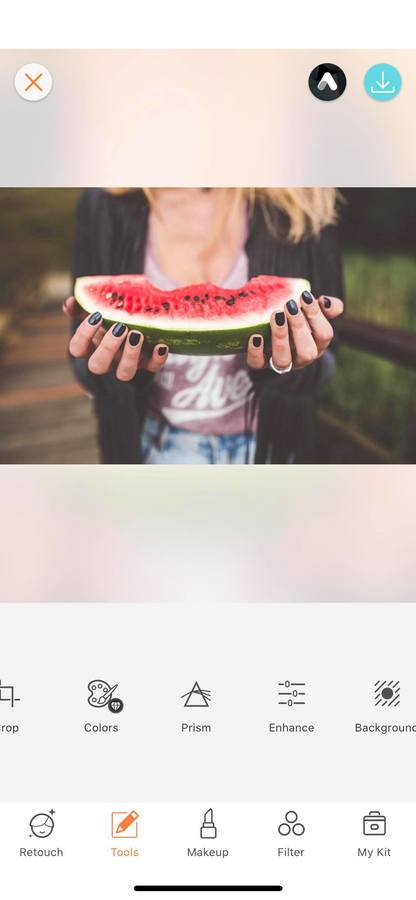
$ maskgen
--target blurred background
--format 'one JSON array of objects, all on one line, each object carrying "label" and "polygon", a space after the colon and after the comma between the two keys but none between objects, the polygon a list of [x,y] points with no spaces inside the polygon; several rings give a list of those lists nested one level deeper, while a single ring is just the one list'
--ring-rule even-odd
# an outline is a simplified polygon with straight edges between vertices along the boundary
[{"label": "blurred background", "polygon": [[[416,462],[416,189],[354,189],[342,190],[345,201],[341,209],[340,230],[344,261],[347,311],[339,327],[338,373],[320,403],[315,445],[316,463],[387,463]],[[71,290],[70,272],[73,214],[79,193],[76,189],[4,189],[0,191],[0,237],[2,250],[0,268],[0,463],[98,463],[92,402],[75,382],[67,360],[67,323],[61,311],[61,303]]]}]

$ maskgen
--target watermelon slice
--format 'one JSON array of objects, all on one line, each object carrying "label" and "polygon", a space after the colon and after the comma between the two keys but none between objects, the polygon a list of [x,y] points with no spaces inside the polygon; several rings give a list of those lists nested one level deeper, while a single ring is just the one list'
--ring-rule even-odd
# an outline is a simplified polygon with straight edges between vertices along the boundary
[{"label": "watermelon slice", "polygon": [[268,337],[271,312],[281,308],[291,298],[298,299],[302,292],[311,289],[308,280],[270,276],[254,277],[239,289],[229,290],[210,283],[192,285],[170,291],[163,291],[153,286],[144,275],[121,275],[81,277],[75,281],[75,299],[88,314],[97,311],[101,312],[104,322],[108,327],[117,322],[127,323],[128,327],[140,330],[152,344],[162,341],[168,345],[170,352],[197,355],[213,355],[230,354],[246,350],[250,335],[256,333]]}]

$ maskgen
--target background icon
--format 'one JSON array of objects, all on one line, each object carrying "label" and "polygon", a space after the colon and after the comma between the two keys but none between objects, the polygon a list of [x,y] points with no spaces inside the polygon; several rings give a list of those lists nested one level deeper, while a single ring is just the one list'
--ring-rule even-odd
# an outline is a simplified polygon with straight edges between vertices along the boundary
[{"label": "background icon", "polygon": [[369,814],[363,817],[363,834],[367,836],[373,836],[386,835],[386,817],[378,811],[370,811]]},{"label": "background icon", "polygon": [[217,836],[217,828],[214,822],[213,813],[213,809],[209,808],[204,814],[203,822],[200,829],[200,835],[201,839],[215,839]]},{"label": "background icon", "polygon": [[402,84],[402,79],[399,71],[392,65],[385,63],[373,65],[367,72],[364,79],[364,86],[367,93],[371,98],[377,101],[388,101],[394,99],[400,91]]},{"label": "background icon", "polygon": [[317,98],[323,101],[330,101],[338,99],[344,92],[347,84],[347,80],[344,72],[340,67],[335,64],[329,63],[323,63],[314,68],[310,74],[308,83],[311,93]]},{"label": "background icon", "polygon": [[298,819],[298,815],[295,811],[291,810],[285,814],[285,821],[280,824],[278,828],[278,831],[281,836],[287,836],[291,834],[298,836],[302,836],[305,832],[305,827]]},{"label": "background icon", "polygon": [[55,825],[53,816],[56,812],[52,809],[47,813],[39,813],[34,815],[30,821],[29,825],[31,830],[31,836],[34,836],[38,838],[47,838],[52,834]]},{"label": "background icon", "polygon": [[43,65],[36,63],[28,63],[21,67],[17,72],[15,76],[15,88],[20,97],[30,102],[36,102],[46,98],[52,89],[53,83],[52,77],[48,69]]},{"label": "background icon", "polygon": [[197,681],[196,681],[190,691],[181,696],[181,699],[185,699],[184,707],[208,707],[211,700],[211,691],[201,689]]},{"label": "background icon", "polygon": [[374,689],[374,701],[376,707],[397,707],[400,703],[400,681],[389,681],[382,680],[375,682]]},{"label": "background icon", "polygon": [[306,683],[300,682],[295,682],[285,681],[278,684],[278,704],[290,707],[306,704]]},{"label": "background icon", "polygon": [[130,812],[112,812],[112,837],[117,839],[122,838],[136,839],[138,836],[138,821],[139,815],[134,809]]},{"label": "background icon", "polygon": [[10,703],[11,707],[13,708],[16,702],[20,702],[20,698],[16,697],[15,692],[14,686],[10,685],[6,685],[2,684],[0,679],[0,702]]},{"label": "background icon", "polygon": [[89,694],[88,699],[88,704],[96,708],[103,708],[107,705],[110,712],[115,713],[121,712],[124,707],[123,701],[119,698],[112,697],[118,686],[116,683],[112,688],[107,682],[102,679],[95,679],[89,682],[88,687]]}]

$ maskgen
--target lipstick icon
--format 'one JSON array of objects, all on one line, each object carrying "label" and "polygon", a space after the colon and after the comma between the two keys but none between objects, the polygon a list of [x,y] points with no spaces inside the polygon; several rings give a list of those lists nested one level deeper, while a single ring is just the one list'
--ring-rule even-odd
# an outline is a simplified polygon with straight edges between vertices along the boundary
[{"label": "lipstick icon", "polygon": [[200,837],[203,839],[213,839],[217,837],[217,829],[214,823],[213,814],[213,809],[209,808],[205,813],[203,818],[203,822],[200,831]]}]

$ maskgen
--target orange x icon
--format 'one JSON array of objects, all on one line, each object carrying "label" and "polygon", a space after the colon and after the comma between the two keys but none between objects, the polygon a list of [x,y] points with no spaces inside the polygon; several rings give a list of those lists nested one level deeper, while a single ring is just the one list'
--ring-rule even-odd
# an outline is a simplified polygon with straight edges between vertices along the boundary
[{"label": "orange x icon", "polygon": [[33,86],[37,88],[40,92],[43,92],[43,88],[38,84],[39,81],[42,77],[42,73],[40,73],[35,77],[37,78],[33,78],[27,73],[25,73],[25,77],[29,80],[29,83],[25,89],[25,92],[29,91]]}]

